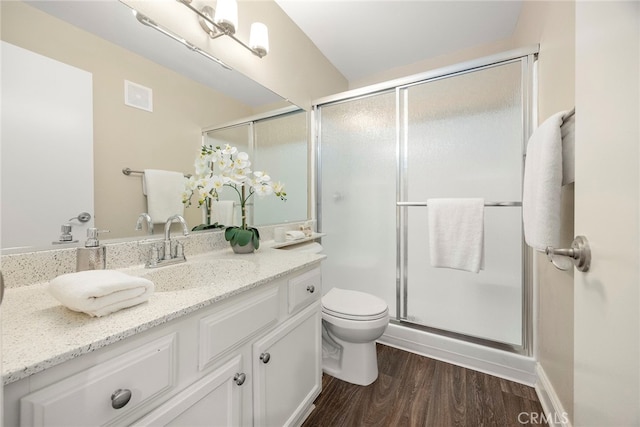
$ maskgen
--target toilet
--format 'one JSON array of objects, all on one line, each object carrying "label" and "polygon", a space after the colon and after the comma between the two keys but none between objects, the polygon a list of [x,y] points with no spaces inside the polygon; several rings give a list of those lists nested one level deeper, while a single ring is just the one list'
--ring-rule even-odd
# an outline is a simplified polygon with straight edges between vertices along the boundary
[{"label": "toilet", "polygon": [[354,384],[366,386],[374,382],[378,376],[378,367],[375,341],[382,336],[389,322],[388,306],[384,300],[368,293],[337,288],[332,288],[322,298],[322,367],[324,372],[338,379]]}]

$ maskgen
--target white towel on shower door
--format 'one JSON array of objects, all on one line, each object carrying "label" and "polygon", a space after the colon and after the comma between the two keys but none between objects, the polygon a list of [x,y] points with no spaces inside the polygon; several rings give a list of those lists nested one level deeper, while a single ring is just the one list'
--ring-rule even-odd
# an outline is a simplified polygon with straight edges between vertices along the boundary
[{"label": "white towel on shower door", "polygon": [[484,257],[484,198],[471,198],[467,199],[427,199],[430,260],[433,267],[456,269],[478,273],[483,267]]}]

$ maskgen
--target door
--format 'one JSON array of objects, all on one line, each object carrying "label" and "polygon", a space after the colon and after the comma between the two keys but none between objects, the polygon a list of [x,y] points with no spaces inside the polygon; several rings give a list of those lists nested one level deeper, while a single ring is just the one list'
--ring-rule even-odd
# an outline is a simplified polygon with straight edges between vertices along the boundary
[{"label": "door", "polygon": [[[400,114],[401,200],[410,204],[402,207],[399,226],[402,251],[400,270],[403,292],[402,320],[417,324],[511,345],[518,348],[523,347],[523,293],[524,287],[521,197],[523,168],[523,139],[526,127],[526,99],[528,57],[526,57],[400,88]],[[435,268],[430,265],[430,240],[426,200],[430,198],[484,198],[485,202],[502,203],[484,209],[484,250],[482,271],[477,274],[446,268]]]},{"label": "door", "polygon": [[253,345],[254,401],[254,426],[291,426],[299,422],[321,390],[321,319],[320,302],[317,301],[284,323]]},{"label": "door", "polygon": [[591,269],[585,273],[576,271],[574,277],[574,425],[621,426],[640,424],[640,407],[639,228],[639,176],[640,68],[640,2],[576,2],[576,146],[575,233],[588,237],[592,252]]}]

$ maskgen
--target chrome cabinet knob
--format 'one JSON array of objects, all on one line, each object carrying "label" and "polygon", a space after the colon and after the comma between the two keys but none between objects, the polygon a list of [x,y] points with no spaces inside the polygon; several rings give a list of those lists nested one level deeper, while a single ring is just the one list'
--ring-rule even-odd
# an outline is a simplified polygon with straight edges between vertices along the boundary
[{"label": "chrome cabinet knob", "polygon": [[314,285],[311,285],[307,286],[306,290],[310,293],[314,293],[315,291],[315,287]]},{"label": "chrome cabinet knob", "polygon": [[246,375],[243,373],[236,373],[236,374],[233,379],[235,383],[239,386],[243,385],[246,379]]},{"label": "chrome cabinet knob", "polygon": [[267,364],[270,360],[270,354],[266,352],[260,355],[260,360],[265,364]]},{"label": "chrome cabinet knob", "polygon": [[114,409],[120,409],[127,405],[132,397],[132,392],[128,389],[117,389],[111,396],[111,404]]}]

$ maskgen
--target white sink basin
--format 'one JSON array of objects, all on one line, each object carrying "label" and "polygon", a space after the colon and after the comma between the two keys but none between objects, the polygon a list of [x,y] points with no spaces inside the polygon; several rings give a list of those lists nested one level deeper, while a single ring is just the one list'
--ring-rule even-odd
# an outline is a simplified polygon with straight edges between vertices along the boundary
[{"label": "white sink basin", "polygon": [[156,292],[171,292],[192,289],[196,287],[202,287],[214,285],[223,280],[227,282],[235,278],[239,279],[256,269],[256,263],[247,260],[226,258],[213,259],[189,261],[183,263],[149,269],[140,272],[138,276],[146,278],[154,282]]}]

